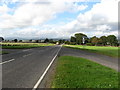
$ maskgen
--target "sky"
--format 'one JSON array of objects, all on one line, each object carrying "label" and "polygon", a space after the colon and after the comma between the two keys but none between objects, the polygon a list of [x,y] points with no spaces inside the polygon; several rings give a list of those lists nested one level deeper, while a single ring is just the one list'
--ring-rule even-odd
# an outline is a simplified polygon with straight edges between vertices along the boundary
[{"label": "sky", "polygon": [[83,33],[87,35],[89,37],[95,36],[99,37],[105,35],[105,36],[110,35],[114,35],[118,36],[118,0],[0,0],[0,37],[3,37],[8,39],[11,38],[19,38],[30,39],[39,38],[37,39],[46,38],[58,38],[67,39],[74,35],[76,33]]}]

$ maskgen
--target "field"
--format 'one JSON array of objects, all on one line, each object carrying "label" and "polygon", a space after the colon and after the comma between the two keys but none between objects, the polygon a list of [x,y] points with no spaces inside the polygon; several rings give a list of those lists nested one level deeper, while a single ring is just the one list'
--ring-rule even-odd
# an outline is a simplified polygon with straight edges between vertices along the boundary
[{"label": "field", "polygon": [[120,47],[112,47],[108,46],[110,47],[100,46],[89,46],[75,45],[64,45],[67,47],[71,47],[72,48],[85,50],[97,53],[110,56],[114,57],[118,57],[118,48]]},{"label": "field", "polygon": [[86,59],[82,58],[75,57],[69,56],[63,56],[59,58],[56,66],[57,66],[56,68],[55,75],[52,82],[51,87],[52,88],[118,88],[118,72],[112,69],[101,65]]},{"label": "field", "polygon": [[45,43],[2,43],[2,48],[5,49],[19,49],[32,48],[46,46],[50,46],[55,44]]}]

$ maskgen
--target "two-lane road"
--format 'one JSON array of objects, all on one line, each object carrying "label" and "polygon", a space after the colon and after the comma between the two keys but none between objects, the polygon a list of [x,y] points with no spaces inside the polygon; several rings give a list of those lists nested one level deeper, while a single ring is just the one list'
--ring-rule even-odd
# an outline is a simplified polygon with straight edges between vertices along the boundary
[{"label": "two-lane road", "polygon": [[[108,56],[102,55],[95,53],[93,53],[86,51],[75,49],[67,48],[57,45],[55,46],[51,46],[36,48],[28,49],[24,49],[14,50],[16,49],[11,50],[12,53],[4,55],[3,54],[3,59],[1,63],[0,63],[2,66],[3,85],[2,83],[3,88],[37,88],[37,85],[40,89],[39,85],[47,71],[50,67],[50,66],[57,56],[62,56],[66,55],[73,56],[82,57],[88,59],[89,59],[96,62],[114,69],[117,70],[118,70],[118,58],[113,58]],[[59,52],[59,55],[58,54]]]},{"label": "two-lane road", "polygon": [[61,46],[56,45],[58,46],[52,46],[36,48],[22,50],[18,50],[16,53],[16,51],[10,54],[3,55],[3,59],[1,64],[2,64],[3,85],[2,84],[3,88],[31,88],[35,87],[36,83],[38,83],[38,79],[39,80],[46,69],[51,61],[55,58],[56,54],[60,51],[61,47]]}]

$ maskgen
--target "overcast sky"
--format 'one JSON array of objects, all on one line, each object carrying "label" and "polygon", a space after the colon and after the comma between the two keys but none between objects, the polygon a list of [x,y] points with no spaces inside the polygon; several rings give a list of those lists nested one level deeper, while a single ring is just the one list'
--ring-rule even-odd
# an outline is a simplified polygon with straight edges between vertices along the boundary
[{"label": "overcast sky", "polygon": [[90,37],[95,36],[95,35],[99,37],[103,35],[108,35],[112,34],[117,36],[118,34],[118,0],[0,0],[0,36],[5,37],[3,38],[11,37],[28,38],[26,39],[33,38],[68,38],[76,33],[84,33],[88,35]]}]

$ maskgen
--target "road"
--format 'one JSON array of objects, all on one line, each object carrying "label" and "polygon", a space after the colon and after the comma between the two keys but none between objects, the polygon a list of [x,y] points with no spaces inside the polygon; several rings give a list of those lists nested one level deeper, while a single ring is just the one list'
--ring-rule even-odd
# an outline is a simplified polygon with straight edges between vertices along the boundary
[{"label": "road", "polygon": [[48,47],[32,48],[33,49],[18,50],[14,51],[10,54],[3,55],[3,59],[1,65],[2,63],[2,70],[3,74],[2,72],[3,78],[2,76],[3,82],[3,88],[33,88],[35,86],[39,79],[42,75],[46,68],[49,64],[53,58],[54,58],[58,51],[59,49],[60,51],[61,46],[46,46]]},{"label": "road", "polygon": [[[39,84],[39,81],[44,73],[46,69],[52,60],[54,60],[57,54],[58,54],[58,56],[68,55],[73,56],[83,57],[94,61],[104,65],[112,68],[116,70],[118,69],[118,62],[117,58],[113,58],[108,56],[92,53],[85,51],[74,49],[62,47],[58,45],[54,46],[49,46],[37,48],[27,49],[19,49],[7,50],[12,52],[9,54],[3,55],[2,63],[0,63],[1,64],[2,64],[2,72],[3,78],[2,76],[3,81],[3,85],[2,83],[3,88],[31,88],[36,87],[37,84]],[[58,53],[59,51],[59,55]]]}]

